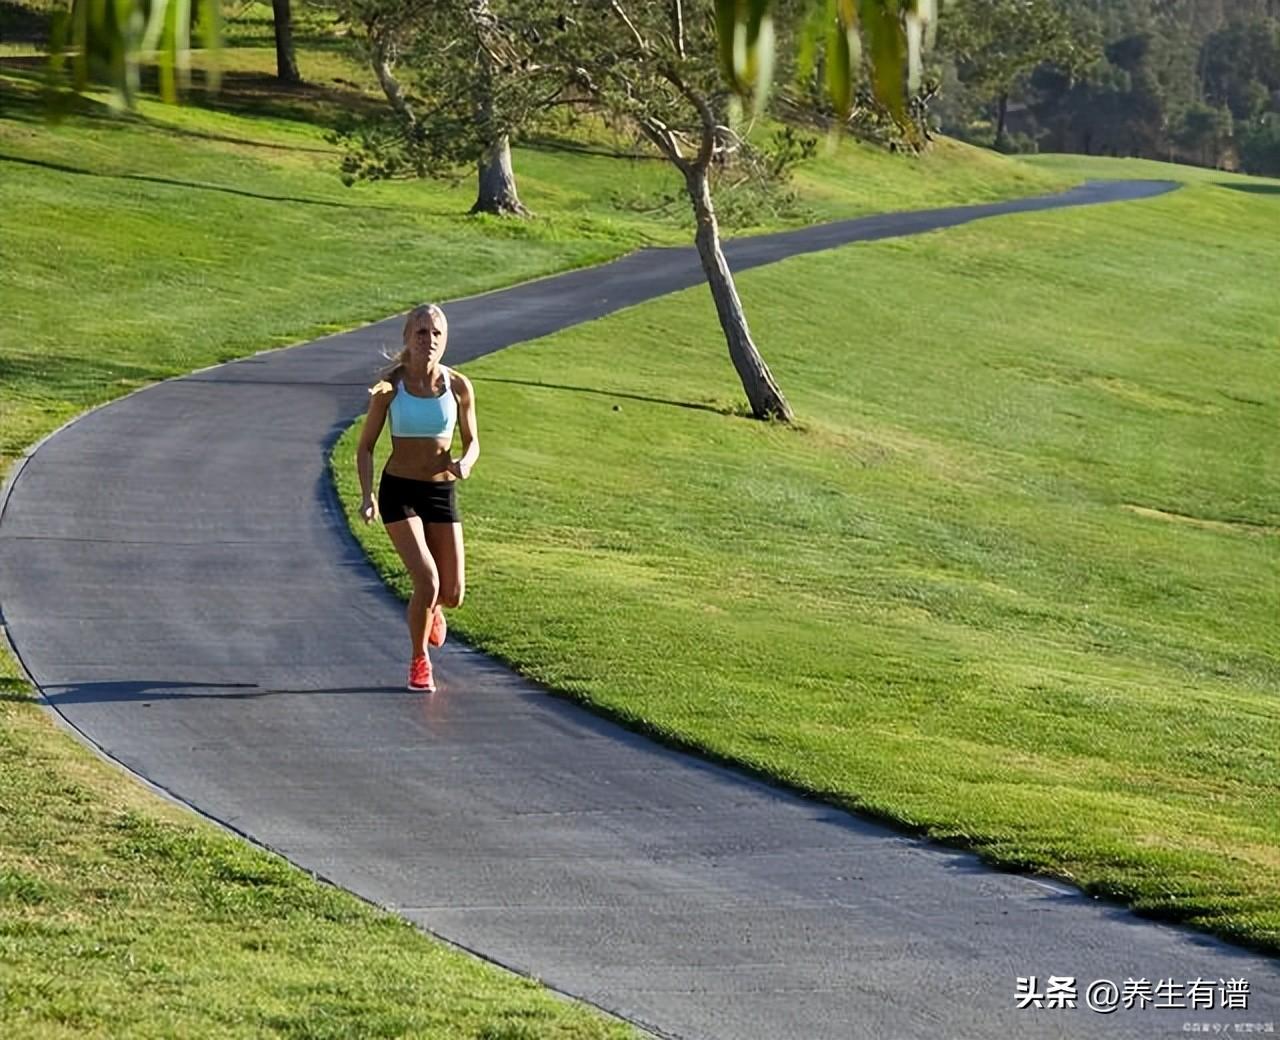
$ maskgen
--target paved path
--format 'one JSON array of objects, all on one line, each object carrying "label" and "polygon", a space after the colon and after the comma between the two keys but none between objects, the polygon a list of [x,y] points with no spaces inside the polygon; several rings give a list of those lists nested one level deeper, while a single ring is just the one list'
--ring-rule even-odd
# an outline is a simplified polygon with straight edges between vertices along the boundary
[{"label": "paved path", "polygon": [[[12,641],[50,704],[90,741],[155,784],[294,861],[464,946],[670,1036],[727,1040],[887,1037],[1177,1036],[1194,1021],[1280,1021],[1278,964],[1090,901],[1065,887],[983,869],[973,857],[930,846],[655,745],[544,693],[455,642],[437,657],[441,691],[428,698],[403,691],[402,608],[373,574],[347,530],[326,474],[326,449],[366,403],[365,389],[380,346],[398,341],[398,318],[159,384],[87,415],[43,443],[17,474],[0,518],[0,589]],[[452,363],[699,282],[690,250],[651,250],[605,265],[450,304]],[[1014,1011],[1015,976],[1176,979],[1246,977],[1254,990],[1250,1013]],[[731,243],[737,270],[800,251],[954,224],[979,216],[1156,194],[1167,184],[1098,184],[1052,199],[880,217]]]}]

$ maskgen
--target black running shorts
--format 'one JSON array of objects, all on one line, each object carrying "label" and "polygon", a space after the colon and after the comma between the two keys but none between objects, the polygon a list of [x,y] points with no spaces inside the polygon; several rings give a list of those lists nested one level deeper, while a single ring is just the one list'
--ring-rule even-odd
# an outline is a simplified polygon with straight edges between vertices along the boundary
[{"label": "black running shorts", "polygon": [[425,523],[457,523],[461,521],[456,500],[456,481],[423,481],[391,475],[383,471],[378,490],[378,507],[382,520],[386,524],[404,520],[416,515]]}]

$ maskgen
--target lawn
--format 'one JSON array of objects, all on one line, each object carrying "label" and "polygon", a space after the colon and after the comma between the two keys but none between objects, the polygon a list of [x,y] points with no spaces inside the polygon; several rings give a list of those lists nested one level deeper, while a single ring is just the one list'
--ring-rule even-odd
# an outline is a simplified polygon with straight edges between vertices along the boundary
[{"label": "lawn", "polygon": [[[1197,172],[1179,192],[1146,202],[1002,218],[954,230],[802,257],[742,275],[738,283],[761,348],[800,417],[795,429],[747,421],[706,290],[698,288],[465,365],[478,393],[484,456],[461,496],[468,522],[471,589],[452,629],[538,681],[636,727],[947,842],[973,848],[994,863],[1052,874],[1165,919],[1184,921],[1276,953],[1280,948],[1280,668],[1276,640],[1280,530],[1280,360],[1272,300],[1280,277],[1278,184]],[[375,562],[402,592],[406,585],[382,532],[355,525]],[[349,433],[333,456],[347,507],[356,504]],[[1062,174],[1107,175],[1111,163],[1042,160]],[[1118,163],[1118,175],[1179,177],[1177,168]]]}]

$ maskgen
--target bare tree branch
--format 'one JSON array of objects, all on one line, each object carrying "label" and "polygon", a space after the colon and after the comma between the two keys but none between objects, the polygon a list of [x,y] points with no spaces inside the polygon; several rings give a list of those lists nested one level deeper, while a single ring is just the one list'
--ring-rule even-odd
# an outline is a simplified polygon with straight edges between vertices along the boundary
[{"label": "bare tree branch", "polygon": [[698,92],[688,87],[675,69],[669,66],[662,69],[662,76],[674,86],[679,93],[698,111],[702,123],[701,144],[694,165],[705,169],[711,163],[715,150],[717,122],[708,100]]},{"label": "bare tree branch", "polygon": [[714,132],[719,142],[719,151],[724,154],[734,154],[743,148],[746,143],[740,134],[727,125],[719,124],[714,127]]},{"label": "bare tree branch", "polygon": [[620,4],[619,0],[610,0],[610,5],[612,9],[625,24],[631,33],[641,51],[646,54],[649,50],[648,44]]},{"label": "bare tree branch", "polygon": [[679,144],[677,133],[668,128],[662,121],[654,117],[648,117],[638,122],[641,132],[652,141],[655,145],[684,175],[690,171],[690,163],[684,156]]}]

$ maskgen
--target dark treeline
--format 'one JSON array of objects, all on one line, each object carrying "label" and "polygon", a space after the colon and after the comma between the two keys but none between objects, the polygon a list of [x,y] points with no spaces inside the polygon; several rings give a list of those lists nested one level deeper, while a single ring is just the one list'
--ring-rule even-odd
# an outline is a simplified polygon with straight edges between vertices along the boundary
[{"label": "dark treeline", "polygon": [[941,89],[930,111],[943,132],[1010,151],[1064,151],[1113,156],[1134,156],[1280,175],[1280,0],[965,0],[944,7],[933,71]]}]

